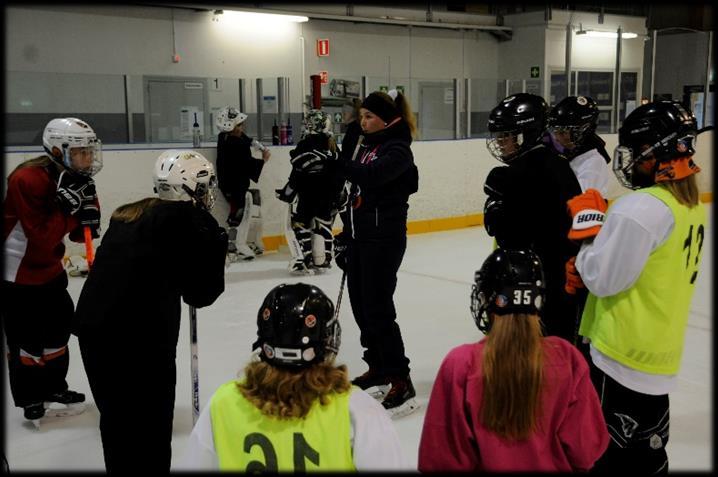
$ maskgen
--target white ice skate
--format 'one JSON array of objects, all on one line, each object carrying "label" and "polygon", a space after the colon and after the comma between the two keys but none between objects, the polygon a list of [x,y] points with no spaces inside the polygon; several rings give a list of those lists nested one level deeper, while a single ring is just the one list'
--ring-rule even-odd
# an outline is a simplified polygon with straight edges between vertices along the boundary
[{"label": "white ice skate", "polygon": [[414,399],[416,398],[411,398],[399,406],[386,410],[390,415],[391,419],[397,419],[411,414],[420,408],[422,406]]},{"label": "white ice skate", "polygon": [[379,401],[383,400],[390,388],[389,383],[384,385],[379,385],[370,387],[365,390],[370,396]]},{"label": "white ice skate", "polygon": [[87,262],[85,258],[79,255],[74,255],[67,258],[65,266],[68,273],[71,277],[84,277],[88,275],[89,269]]},{"label": "white ice skate", "polygon": [[300,260],[292,260],[289,265],[288,268],[291,274],[297,276],[305,276],[314,274],[313,270],[307,267],[303,260],[299,259]]}]

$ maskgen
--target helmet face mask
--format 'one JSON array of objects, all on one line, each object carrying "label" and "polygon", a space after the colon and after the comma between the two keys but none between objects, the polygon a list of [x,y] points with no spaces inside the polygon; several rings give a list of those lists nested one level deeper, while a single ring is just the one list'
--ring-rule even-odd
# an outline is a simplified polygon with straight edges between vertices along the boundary
[{"label": "helmet face mask", "polygon": [[599,110],[597,104],[592,98],[585,96],[568,96],[561,101],[549,112],[548,125],[549,130],[553,137],[565,148],[565,152],[569,153],[582,145],[586,137],[596,129],[598,122]]},{"label": "helmet face mask", "polygon": [[545,297],[545,284],[540,259],[530,250],[513,250],[497,249],[486,259],[480,270],[475,272],[474,282],[472,286],[470,310],[475,323],[481,332],[485,334],[489,332],[491,328],[493,314],[541,314]]},{"label": "helmet face mask", "polygon": [[[674,101],[661,101],[647,104],[635,109],[624,121],[619,131],[619,141],[614,153],[613,171],[620,183],[625,187],[632,189],[638,189],[655,184],[655,173],[660,163],[683,157],[693,156],[695,149],[697,127],[695,117],[679,103]],[[645,171],[650,164],[650,171]]]},{"label": "helmet face mask", "polygon": [[169,150],[162,153],[156,161],[153,179],[155,191],[161,199],[179,201],[193,201],[207,210],[211,210],[216,201],[217,179],[212,164],[199,153],[189,150]]},{"label": "helmet face mask", "polygon": [[215,123],[219,131],[224,132],[231,132],[239,125],[244,123],[248,116],[240,111],[236,108],[231,106],[226,106],[217,112]]},{"label": "helmet face mask", "polygon": [[276,366],[299,369],[333,359],[338,351],[341,339],[341,329],[338,321],[334,314],[334,306],[330,299],[316,286],[303,283],[281,284],[270,291],[259,310],[257,318],[257,327],[259,358],[264,361]]},{"label": "helmet face mask", "polygon": [[[539,143],[546,129],[548,106],[542,97],[528,93],[520,93],[510,96],[501,101],[490,113],[488,121],[488,128],[490,135],[487,139],[487,148],[494,157],[507,164]],[[504,139],[507,135],[514,136],[513,144]]]},{"label": "helmet face mask", "polygon": [[102,169],[102,144],[91,127],[85,122],[76,118],[59,118],[49,121],[43,132],[43,147],[50,157],[68,169],[89,176],[93,176]]}]

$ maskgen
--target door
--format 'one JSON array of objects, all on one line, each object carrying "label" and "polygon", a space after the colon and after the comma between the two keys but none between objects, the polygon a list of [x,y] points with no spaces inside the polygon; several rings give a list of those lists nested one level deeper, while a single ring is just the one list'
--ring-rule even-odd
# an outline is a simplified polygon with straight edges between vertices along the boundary
[{"label": "door", "polygon": [[453,82],[448,81],[444,82],[419,83],[419,119],[420,137],[423,140],[434,139],[453,139],[455,127],[454,106],[454,98],[455,96]]}]

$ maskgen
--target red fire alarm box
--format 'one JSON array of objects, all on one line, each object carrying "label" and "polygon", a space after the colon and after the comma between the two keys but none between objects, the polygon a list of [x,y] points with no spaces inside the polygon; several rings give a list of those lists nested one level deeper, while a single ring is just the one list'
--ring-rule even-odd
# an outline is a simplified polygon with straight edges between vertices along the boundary
[{"label": "red fire alarm box", "polygon": [[329,39],[317,39],[316,47],[317,51],[317,56],[321,57],[325,56],[329,56]]},{"label": "red fire alarm box", "polygon": [[320,71],[319,73],[321,80],[321,84],[327,84],[329,83],[328,76],[328,71]]}]

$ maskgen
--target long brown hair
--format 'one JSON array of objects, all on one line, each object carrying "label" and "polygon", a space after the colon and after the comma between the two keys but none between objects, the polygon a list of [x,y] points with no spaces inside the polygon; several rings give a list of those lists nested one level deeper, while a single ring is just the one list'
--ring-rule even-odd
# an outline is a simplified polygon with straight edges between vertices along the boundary
[{"label": "long brown hair", "polygon": [[111,220],[129,223],[138,220],[146,210],[154,206],[163,200],[156,197],[148,197],[132,203],[130,203],[120,206],[112,213]]},{"label": "long brown hair", "polygon": [[400,113],[403,121],[405,121],[409,128],[412,138],[416,139],[418,136],[418,131],[415,116],[411,108],[409,100],[400,92],[397,92],[396,99],[392,99],[391,96],[384,92],[377,91],[372,94],[376,94],[387,100],[390,104],[394,104]]},{"label": "long brown hair", "polygon": [[62,167],[54,161],[47,155],[42,155],[25,161],[16,166],[13,170],[8,176],[8,181],[14,173],[20,169],[27,167],[47,167],[53,164],[57,165],[58,169]]},{"label": "long brown hair", "polygon": [[678,202],[690,208],[697,206],[700,199],[700,194],[695,174],[693,174],[682,179],[662,182],[658,183],[672,193]]},{"label": "long brown hair", "polygon": [[543,372],[543,354],[541,326],[538,315],[519,314],[493,315],[493,322],[483,350],[483,394],[479,420],[485,428],[506,439],[513,440],[522,440],[527,438],[537,429],[539,412],[541,408],[540,398],[544,379]]},{"label": "long brown hair", "polygon": [[318,399],[321,405],[329,404],[329,394],[334,393],[342,393],[347,391],[351,388],[346,365],[334,366],[332,361],[327,361],[296,371],[273,366],[265,362],[250,362],[244,369],[245,380],[237,383],[240,393],[264,414],[281,419],[301,418],[306,416],[310,410],[314,402]]}]

